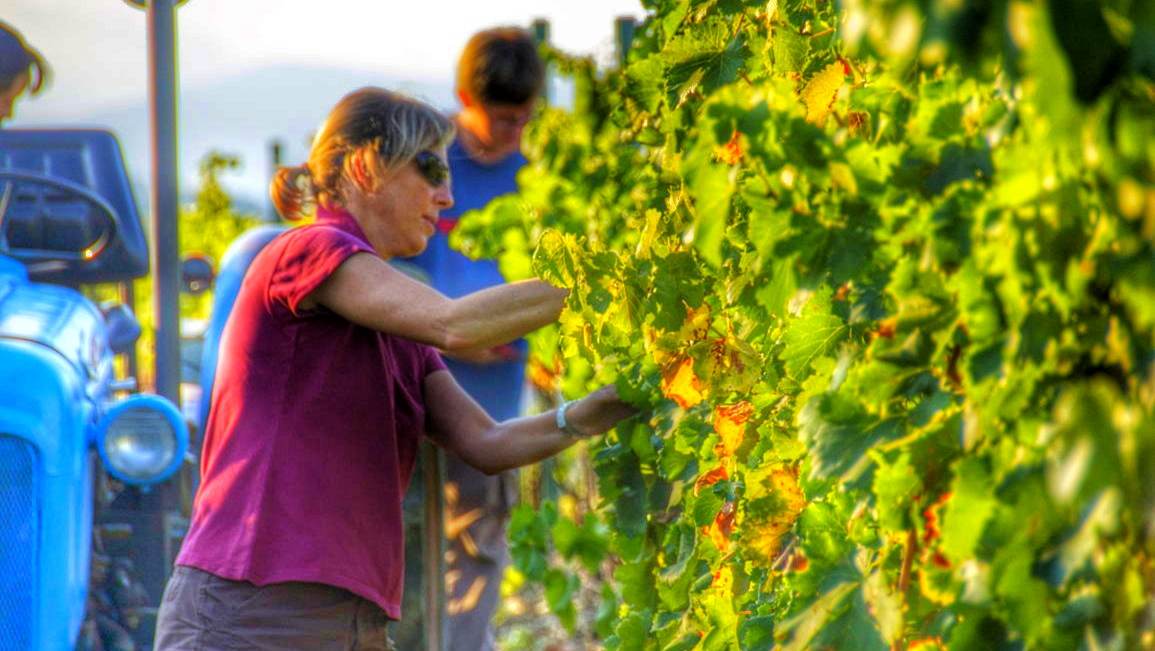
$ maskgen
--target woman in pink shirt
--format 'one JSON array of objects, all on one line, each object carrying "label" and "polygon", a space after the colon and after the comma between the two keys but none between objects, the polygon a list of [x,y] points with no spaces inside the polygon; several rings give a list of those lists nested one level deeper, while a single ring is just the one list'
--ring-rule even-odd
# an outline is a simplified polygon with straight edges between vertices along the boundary
[{"label": "woman in pink shirt", "polygon": [[459,352],[500,345],[557,319],[567,292],[540,281],[514,282],[451,300],[388,265],[388,258],[418,254],[435,230],[440,211],[453,205],[445,151],[454,129],[445,117],[421,102],[377,88],[363,88],[342,98],[321,127],[306,165],[280,170],[272,186],[272,197],[281,215],[294,220],[316,211],[314,223],[285,232],[263,249],[247,272],[224,333],[201,461],[201,480],[188,533],[162,602],[157,629],[156,651],[215,649],[390,649],[385,623],[399,618],[404,565],[401,506],[422,434],[484,471],[493,473],[542,460],[570,446],[577,438],[600,434],[633,412],[608,386],[555,412],[496,423],[455,382],[436,351]]}]

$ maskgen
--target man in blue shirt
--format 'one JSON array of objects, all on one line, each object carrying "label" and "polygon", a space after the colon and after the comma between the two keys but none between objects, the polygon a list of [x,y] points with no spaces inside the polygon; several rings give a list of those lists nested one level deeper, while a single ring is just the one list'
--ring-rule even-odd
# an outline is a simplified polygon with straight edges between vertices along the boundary
[{"label": "man in blue shirt", "polygon": [[[428,274],[432,285],[451,298],[505,282],[494,260],[473,261],[448,247],[448,236],[462,213],[483,207],[495,197],[517,191],[516,174],[527,163],[520,150],[523,131],[544,85],[544,67],[531,34],[518,28],[495,28],[476,33],[465,47],[457,68],[457,95],[462,109],[455,117],[458,133],[448,152],[455,206],[443,212],[437,230],[423,254],[410,260]],[[447,453],[446,517],[449,650],[454,651],[488,651],[496,648],[490,620],[498,602],[501,578],[507,561],[505,526],[516,492],[516,477],[512,474],[488,477]],[[518,416],[525,373],[526,342],[521,340],[511,345],[475,351],[453,357],[446,356],[447,365],[461,386],[498,421]]]}]

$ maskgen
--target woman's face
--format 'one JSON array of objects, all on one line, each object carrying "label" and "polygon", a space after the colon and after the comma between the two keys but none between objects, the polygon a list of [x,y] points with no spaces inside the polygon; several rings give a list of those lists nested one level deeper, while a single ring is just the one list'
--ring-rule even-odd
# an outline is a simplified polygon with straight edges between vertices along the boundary
[{"label": "woman's face", "polygon": [[0,123],[10,118],[13,114],[13,110],[16,99],[23,93],[27,86],[29,81],[29,73],[23,72],[17,76],[7,88],[0,89]]},{"label": "woman's face", "polygon": [[[345,205],[358,221],[374,249],[383,257],[406,257],[419,254],[425,249],[428,239],[434,234],[441,210],[448,209],[454,202],[447,173],[438,184],[436,169],[446,165],[446,150],[442,148],[429,151],[437,160],[430,160],[427,153],[420,166],[416,159],[386,173],[372,192],[354,192]],[[421,167],[427,170],[422,174]]]}]

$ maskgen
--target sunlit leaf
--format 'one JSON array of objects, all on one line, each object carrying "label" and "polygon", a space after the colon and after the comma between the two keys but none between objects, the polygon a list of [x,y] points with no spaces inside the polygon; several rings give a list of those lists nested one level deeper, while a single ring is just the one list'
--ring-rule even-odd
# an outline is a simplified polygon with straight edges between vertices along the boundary
[{"label": "sunlit leaf", "polygon": [[825,122],[832,109],[839,91],[842,87],[846,76],[850,73],[848,64],[838,61],[829,65],[810,79],[802,89],[800,97],[805,107],[807,121],[821,127]]},{"label": "sunlit leaf", "polygon": [[743,518],[741,523],[743,547],[764,563],[772,563],[779,552],[783,536],[790,531],[806,505],[806,500],[799,485],[796,470],[781,464],[768,464],[745,475],[746,487]]},{"label": "sunlit leaf", "polygon": [[734,404],[715,407],[714,414],[714,427],[720,438],[720,448],[719,455],[724,457],[733,455],[743,441],[746,432],[747,424],[754,412],[753,405],[745,400]]},{"label": "sunlit leaf", "polygon": [[704,384],[694,373],[692,359],[688,358],[670,366],[663,372],[662,385],[662,394],[673,400],[683,408],[689,408],[701,402],[704,398],[702,391]]}]

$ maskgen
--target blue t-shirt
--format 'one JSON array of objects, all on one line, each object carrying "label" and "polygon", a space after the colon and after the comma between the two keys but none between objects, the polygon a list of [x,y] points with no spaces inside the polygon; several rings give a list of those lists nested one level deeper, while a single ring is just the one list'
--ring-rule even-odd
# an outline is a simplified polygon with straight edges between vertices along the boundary
[{"label": "blue t-shirt", "polygon": [[[492,165],[480,164],[469,157],[459,141],[455,139],[446,152],[451,173],[455,205],[442,213],[437,232],[430,238],[425,252],[409,260],[428,275],[433,286],[448,297],[455,298],[506,282],[494,260],[471,260],[448,246],[448,237],[463,212],[483,207],[496,197],[517,191],[516,174],[528,162],[519,151]],[[512,344],[520,357],[516,361],[479,365],[446,359],[447,366],[461,386],[497,421],[519,416],[519,403],[524,380],[527,343],[520,339]]]}]

